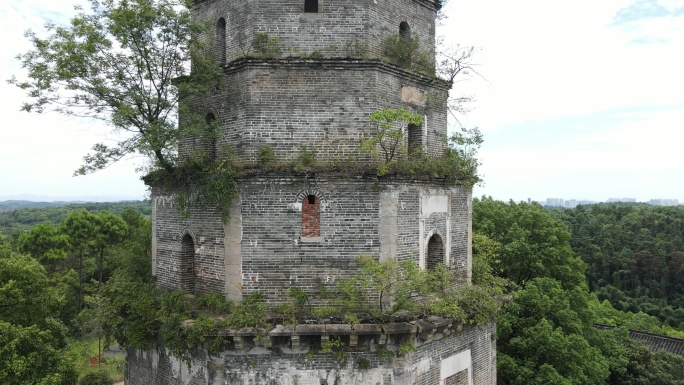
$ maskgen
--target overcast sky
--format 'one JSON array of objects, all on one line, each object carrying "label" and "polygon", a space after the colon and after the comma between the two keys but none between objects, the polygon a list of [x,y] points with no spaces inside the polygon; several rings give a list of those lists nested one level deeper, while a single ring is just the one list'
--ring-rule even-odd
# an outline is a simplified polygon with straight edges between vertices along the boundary
[{"label": "overcast sky", "polygon": [[[684,163],[681,149],[684,129],[684,0],[577,0],[573,1],[523,0],[515,2],[500,0],[450,0],[439,33],[445,37],[445,44],[481,47],[475,59],[482,76],[457,83],[454,92],[477,97],[463,123],[480,128],[486,138],[481,153],[485,185],[475,189],[475,195],[490,195],[497,199],[538,200],[555,197],[602,201],[612,197],[632,197],[642,201],[654,198],[675,198],[684,204]],[[94,143],[114,139],[101,124],[53,115],[36,115],[18,111],[24,94],[3,81],[0,85],[0,107],[3,117],[0,162],[0,200],[28,193],[38,197],[99,199],[142,199],[147,191],[134,169],[143,162],[134,158],[96,174],[83,177],[70,176]],[[22,73],[14,56],[30,48],[22,32],[29,28],[39,31],[45,21],[65,24],[72,13],[71,0],[3,1],[0,5],[0,81]]]}]

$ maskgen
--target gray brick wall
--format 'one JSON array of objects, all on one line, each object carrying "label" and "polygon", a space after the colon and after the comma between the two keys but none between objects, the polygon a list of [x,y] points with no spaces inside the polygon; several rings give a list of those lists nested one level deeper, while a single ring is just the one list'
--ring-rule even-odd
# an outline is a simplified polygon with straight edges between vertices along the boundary
[{"label": "gray brick wall", "polygon": [[[436,8],[433,0],[320,0],[317,14],[303,13],[304,0],[196,0],[195,16],[214,26],[221,17],[226,21],[226,76],[211,93],[185,100],[199,116],[214,115],[218,128],[216,143],[202,140],[196,132],[185,132],[178,147],[181,160],[196,152],[215,153],[222,158],[235,155],[242,161],[255,162],[260,145],[270,145],[280,161],[297,158],[303,146],[316,150],[319,162],[339,159],[370,160],[359,149],[361,139],[370,137],[377,130],[369,120],[373,110],[404,107],[424,116],[421,141],[426,154],[438,157],[446,147],[448,83],[425,74],[412,73],[380,59],[384,39],[399,32],[399,24],[405,20],[425,48],[434,46]],[[283,301],[286,289],[295,285],[314,295],[322,285],[334,285],[337,280],[359,273],[356,257],[366,255],[425,263],[429,235],[438,233],[446,246],[444,257],[450,267],[467,279],[471,273],[471,191],[421,177],[371,176],[349,170],[305,175],[272,172],[244,177],[236,182],[239,190],[226,224],[214,206],[191,205],[185,216],[178,211],[173,192],[153,187],[153,272],[160,287],[192,289],[193,293],[221,293],[234,301],[255,290],[262,291],[270,303]],[[391,362],[376,357],[371,346],[401,343],[400,337],[366,337],[366,348],[350,352],[346,364],[322,353],[308,359],[303,351],[274,346],[224,351],[220,356],[210,356],[199,348],[189,364],[168,355],[161,341],[154,351],[130,351],[126,363],[126,384],[333,384],[438,384],[441,361],[469,350],[474,383],[480,385],[496,383],[494,328],[493,324],[435,336],[407,336],[417,342],[416,352]],[[261,31],[279,37],[284,49],[279,58],[248,57],[253,36]],[[320,212],[320,236],[302,236],[302,200],[309,195],[317,196]],[[352,41],[362,41],[368,44],[369,56],[350,58],[344,47]],[[372,367],[360,371],[353,364],[356,358],[366,359]],[[325,58],[306,57],[319,50]],[[182,125],[191,118],[180,116]]]},{"label": "gray brick wall", "polygon": [[[197,349],[188,363],[173,356],[161,345],[150,351],[128,350],[124,376],[127,385],[188,385],[203,384],[240,385],[244,384],[267,385],[311,384],[342,385],[409,385],[440,385],[442,361],[460,353],[470,352],[471,365],[465,370],[472,373],[473,385],[487,385],[496,383],[496,351],[494,338],[495,330],[493,323],[484,325],[465,327],[460,331],[445,335],[438,334],[422,342],[416,335],[410,334],[384,340],[381,335],[369,336],[361,347],[347,350],[346,361],[341,361],[331,354],[315,349],[294,349],[286,344],[274,344],[268,348],[251,345],[239,350],[227,350],[215,355],[209,355],[206,350]],[[416,351],[403,356],[394,358],[382,357],[376,353],[379,346],[395,352],[398,347],[396,342],[406,339],[415,341]],[[368,366],[362,370],[357,367],[360,360],[366,360]]]},{"label": "gray brick wall", "polygon": [[[356,39],[365,42],[368,46],[370,55],[378,57],[382,54],[382,44],[388,36],[399,33],[399,26],[402,21],[408,22],[412,32],[420,37],[421,45],[426,48],[434,47],[435,38],[435,21],[436,11],[433,0],[319,0],[319,13],[304,13],[304,0],[236,0],[229,1],[217,0],[196,1],[195,12],[197,18],[215,26],[220,18],[226,19],[226,46],[227,60],[232,61],[247,54],[252,50],[251,43],[254,36],[261,32],[278,37],[283,47],[283,56],[296,56],[307,55],[317,50],[327,56],[347,57],[346,44]],[[210,36],[211,41],[216,41],[215,36]]]},{"label": "gray brick wall", "polygon": [[[406,108],[424,116],[424,132],[427,153],[433,156],[441,154],[446,146],[445,138],[447,134],[446,84],[426,77],[404,73],[398,67],[377,61],[363,61],[340,59],[326,59],[322,61],[249,59],[233,63],[220,87],[213,93],[191,101],[195,111],[202,116],[211,112],[218,121],[219,136],[216,142],[218,155],[236,154],[244,161],[256,161],[258,148],[263,145],[271,146],[280,161],[296,158],[301,147],[314,148],[320,161],[339,159],[368,159],[368,155],[359,151],[361,139],[368,138],[378,131],[376,125],[369,120],[373,111],[386,108]],[[208,151],[207,144],[192,134],[181,139],[180,156],[186,156],[194,151]],[[406,86],[416,90],[425,101],[403,100],[402,91]]]},{"label": "gray brick wall", "polygon": [[[419,262],[420,234],[420,195],[438,194],[449,196],[452,202],[451,212],[433,213],[424,223],[424,233],[435,230],[450,240],[451,266],[457,270],[465,270],[466,252],[468,239],[467,224],[470,213],[461,204],[469,198],[469,192],[459,187],[448,187],[438,183],[385,177],[339,176],[295,177],[287,175],[265,175],[239,181],[240,195],[236,200],[241,217],[241,231],[240,242],[242,290],[245,294],[257,290],[264,292],[267,299],[276,302],[281,301],[287,287],[298,286],[313,294],[321,283],[334,284],[335,280],[359,273],[359,268],[355,258],[362,255],[380,256],[380,206],[385,192],[398,192],[395,234],[391,234],[398,244],[396,257],[402,260],[410,259]],[[154,224],[157,248],[155,260],[157,282],[163,287],[178,289],[186,271],[181,256],[183,235],[190,234],[194,240],[195,250],[194,271],[195,277],[195,293],[224,292],[226,272],[225,227],[216,210],[211,207],[191,207],[186,218],[178,211],[173,197],[155,189],[153,200],[155,207]],[[301,202],[309,193],[320,197],[320,238],[312,239],[302,238],[302,221]],[[447,231],[447,221],[452,223]]]}]

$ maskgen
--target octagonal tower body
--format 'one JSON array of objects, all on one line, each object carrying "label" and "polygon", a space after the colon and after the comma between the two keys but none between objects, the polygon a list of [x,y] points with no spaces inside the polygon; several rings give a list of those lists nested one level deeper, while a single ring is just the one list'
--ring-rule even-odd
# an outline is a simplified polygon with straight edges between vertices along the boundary
[{"label": "octagonal tower body", "polygon": [[[411,72],[384,57],[384,42],[395,35],[412,33],[425,51],[434,48],[435,18],[440,2],[433,0],[197,0],[194,9],[197,18],[213,26],[211,36],[205,36],[226,74],[212,93],[187,99],[191,108],[219,128],[215,140],[205,141],[190,133],[181,138],[179,149],[181,161],[199,153],[256,163],[260,147],[270,146],[278,163],[296,159],[302,152],[314,150],[319,163],[339,160],[374,161],[368,153],[360,151],[360,142],[378,132],[369,118],[374,110],[405,108],[423,116],[423,125],[407,127],[403,147],[440,157],[446,148],[447,120],[447,97],[451,84],[435,77],[434,71]],[[221,293],[236,302],[250,292],[261,291],[271,304],[285,301],[287,288],[300,287],[313,298],[320,290],[361,271],[356,258],[363,255],[386,259],[412,260],[425,269],[442,263],[458,273],[466,285],[471,275],[471,189],[420,176],[377,176],[373,173],[348,170],[307,173],[275,171],[247,175],[237,181],[238,193],[225,222],[216,208],[192,205],[184,215],[178,211],[172,191],[152,185],[153,214],[153,273],[160,287],[186,290],[192,294]],[[495,346],[492,340],[493,324],[481,331],[469,330],[461,336],[419,346],[413,364],[403,364],[402,372],[378,366],[383,383],[437,383],[450,378],[450,384],[495,383]],[[280,54],[260,55],[251,45],[259,33],[280,42]],[[169,358],[158,352],[156,356],[133,356],[129,362],[158,368]],[[310,369],[297,358],[286,358],[294,379]],[[251,372],[245,369],[226,369],[222,375],[204,367],[206,380]],[[166,377],[165,382],[184,384],[199,380],[189,374]],[[270,371],[275,360],[271,359],[250,369],[259,375]],[[132,368],[127,377],[146,377],[147,368],[137,373]],[[225,366],[238,365],[225,357]],[[331,371],[329,362],[320,365]]]}]

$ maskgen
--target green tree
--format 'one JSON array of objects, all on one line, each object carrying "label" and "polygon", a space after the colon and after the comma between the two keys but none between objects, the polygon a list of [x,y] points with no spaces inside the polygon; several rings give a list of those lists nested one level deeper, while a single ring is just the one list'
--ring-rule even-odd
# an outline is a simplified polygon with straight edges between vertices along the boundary
[{"label": "green tree", "polygon": [[35,325],[27,326],[14,325],[0,320],[0,383],[5,384],[28,385],[72,385],[76,384],[77,375],[73,365],[66,356],[64,349],[66,345],[65,339],[57,335],[51,330],[44,330]]},{"label": "green tree", "polygon": [[52,289],[49,285],[49,281],[42,265],[31,257],[19,254],[0,258],[0,319],[13,324],[29,326],[35,324],[42,325],[45,319],[51,316],[60,305],[60,303]]},{"label": "green tree", "polygon": [[9,257],[11,253],[11,249],[6,239],[5,235],[0,230],[0,258],[4,258]]},{"label": "green tree", "polygon": [[591,329],[592,316],[586,303],[587,293],[580,286],[574,290],[565,290],[558,281],[551,278],[535,278],[527,283],[526,287],[515,294],[515,297],[506,314],[501,318],[497,328],[499,334],[498,343],[500,365],[499,370],[500,382],[504,384],[550,383],[581,384],[602,384],[609,376],[609,364],[600,349],[591,345],[584,335],[587,330]]},{"label": "green tree", "polygon": [[85,210],[75,210],[70,212],[62,223],[65,232],[69,237],[72,252],[75,254],[78,260],[78,275],[79,279],[78,286],[77,311],[79,312],[83,309],[84,297],[84,286],[86,275],[84,268],[84,259],[88,257],[93,247],[93,241],[98,238],[97,217]]},{"label": "green tree", "polygon": [[152,282],[151,267],[151,222],[150,218],[133,209],[127,209],[121,215],[122,219],[127,223],[128,233],[123,242],[120,246],[114,248],[113,252],[114,256],[116,269],[119,274],[123,274],[136,281],[147,282]]},{"label": "green tree", "polygon": [[108,372],[103,370],[100,370],[87,373],[79,380],[79,385],[113,385],[114,383]]},{"label": "green tree", "polygon": [[33,227],[27,232],[21,233],[19,237],[19,251],[27,254],[38,260],[48,267],[50,275],[54,273],[58,264],[66,259],[69,246],[69,239],[67,235],[61,232],[59,228],[50,223],[42,223]]},{"label": "green tree", "polygon": [[616,309],[635,313],[643,312],[656,317],[671,326],[684,326],[684,285],[680,277],[684,269],[683,257],[684,251],[684,207],[655,207],[644,205],[601,204],[560,211],[554,211],[554,215],[563,220],[572,231],[571,245],[576,255],[588,265],[587,278],[590,287],[601,300],[608,299]]},{"label": "green tree", "polygon": [[484,197],[480,200],[475,199],[473,205],[473,230],[498,243],[501,247],[497,251],[499,257],[492,266],[500,276],[507,278],[523,288],[530,280],[539,277],[550,277],[562,282],[564,287],[570,289],[584,284],[584,262],[574,256],[570,243],[570,233],[564,223],[553,216],[537,203],[533,204],[495,201],[491,198]]},{"label": "green tree", "polygon": [[194,22],[189,10],[192,2],[188,0],[91,0],[90,11],[81,10],[67,27],[47,25],[50,36],[44,39],[34,32],[26,32],[34,49],[18,57],[28,73],[27,81],[14,78],[9,81],[25,91],[30,100],[23,105],[23,110],[39,112],[50,110],[70,116],[94,118],[104,121],[123,134],[120,141],[113,147],[99,142],[93,146],[93,153],[84,156],[84,163],[75,173],[82,174],[102,169],[130,154],[141,154],[150,158],[154,166],[172,172],[175,162],[175,149],[179,135],[177,116],[180,96],[208,90],[221,73],[218,61],[204,54],[205,50],[196,37],[203,31],[203,27]]},{"label": "green tree", "polygon": [[105,250],[109,247],[121,243],[129,233],[127,224],[122,218],[107,211],[102,211],[95,217],[95,224],[94,237],[91,241],[92,246],[98,253],[99,258],[98,263],[98,283],[102,286],[102,268]]},{"label": "green tree", "polygon": [[62,323],[51,316],[60,305],[61,301],[51,287],[44,268],[33,258],[19,254],[0,254],[0,384],[40,385],[75,385],[76,377],[74,366],[65,355],[66,341],[66,329]]},{"label": "green tree", "polygon": [[372,111],[370,120],[377,125],[377,133],[370,138],[362,141],[361,150],[369,153],[375,158],[378,154],[381,149],[385,164],[388,164],[408,151],[406,147],[402,145],[405,131],[408,125],[421,125],[423,122],[423,117],[419,114],[400,108],[402,109],[387,109]]}]

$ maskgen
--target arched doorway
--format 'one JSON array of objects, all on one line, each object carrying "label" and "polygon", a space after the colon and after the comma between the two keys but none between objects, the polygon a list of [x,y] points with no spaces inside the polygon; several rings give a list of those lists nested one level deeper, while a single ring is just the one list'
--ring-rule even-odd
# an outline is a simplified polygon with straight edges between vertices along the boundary
[{"label": "arched doorway", "polygon": [[224,18],[220,18],[217,22],[216,26],[215,47],[216,52],[216,56],[220,64],[222,65],[226,64],[226,22]]},{"label": "arched doorway", "polygon": [[426,263],[426,269],[433,269],[437,267],[437,265],[441,263],[444,264],[446,263],[445,259],[445,255],[444,244],[439,234],[435,234],[428,240]]},{"label": "arched doorway", "polygon": [[186,233],[181,240],[181,250],[179,263],[180,279],[180,289],[185,290],[190,293],[194,293],[194,279],[195,275],[194,271],[195,253],[195,246],[193,238],[190,234]]}]

